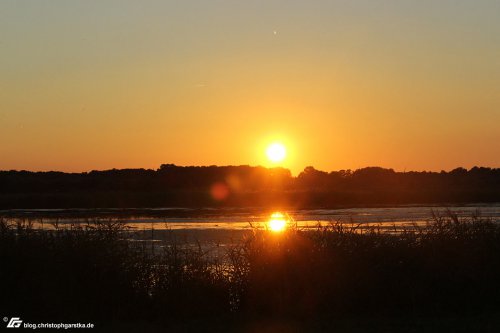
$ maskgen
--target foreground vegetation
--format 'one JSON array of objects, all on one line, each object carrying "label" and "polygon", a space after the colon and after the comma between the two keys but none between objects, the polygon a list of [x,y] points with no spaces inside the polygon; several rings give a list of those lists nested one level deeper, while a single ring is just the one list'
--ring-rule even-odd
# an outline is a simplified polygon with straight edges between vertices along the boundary
[{"label": "foreground vegetation", "polygon": [[262,331],[270,327],[270,331],[326,330],[330,328],[366,331],[380,326],[382,331],[434,327],[438,330],[494,330],[500,327],[494,320],[500,313],[500,226],[477,216],[464,219],[449,213],[445,217],[437,216],[425,227],[413,226],[390,234],[377,227],[367,229],[338,223],[308,231],[292,227],[282,233],[255,230],[220,254],[204,247],[170,241],[152,251],[149,243],[128,241],[129,231],[120,222],[95,220],[87,223],[53,231],[35,230],[29,220],[15,223],[0,219],[0,284],[0,308],[4,316],[21,316],[32,321],[93,322],[102,327],[139,327],[143,330],[166,328],[182,330]]}]

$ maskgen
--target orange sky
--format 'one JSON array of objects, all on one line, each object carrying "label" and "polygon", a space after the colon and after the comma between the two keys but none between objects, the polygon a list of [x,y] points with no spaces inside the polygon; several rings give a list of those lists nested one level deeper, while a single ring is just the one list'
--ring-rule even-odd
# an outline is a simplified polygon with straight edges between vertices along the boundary
[{"label": "orange sky", "polygon": [[458,166],[471,167],[475,165],[500,167],[500,29],[500,3],[488,1],[379,1],[311,1],[146,1],[96,1],[0,2],[0,169],[83,171],[101,169],[135,167],[156,168],[163,163],[183,165],[270,165],[265,156],[265,147],[275,140],[287,145],[288,156],[283,165],[296,174],[309,164],[326,171],[378,165],[403,170],[448,170]]}]

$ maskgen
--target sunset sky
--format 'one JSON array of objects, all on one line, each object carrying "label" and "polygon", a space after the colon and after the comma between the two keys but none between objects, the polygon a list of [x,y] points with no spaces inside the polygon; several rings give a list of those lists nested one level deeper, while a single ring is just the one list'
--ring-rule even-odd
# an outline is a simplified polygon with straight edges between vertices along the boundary
[{"label": "sunset sky", "polygon": [[500,1],[372,1],[218,0],[174,1],[33,1],[0,1],[0,169],[80,171],[116,168],[158,168],[163,162],[184,165],[273,165],[266,159],[266,146],[279,141],[287,147],[287,157],[282,164],[296,174],[309,164],[326,171],[373,166],[391,167],[397,170],[447,170],[460,166],[500,166]]}]

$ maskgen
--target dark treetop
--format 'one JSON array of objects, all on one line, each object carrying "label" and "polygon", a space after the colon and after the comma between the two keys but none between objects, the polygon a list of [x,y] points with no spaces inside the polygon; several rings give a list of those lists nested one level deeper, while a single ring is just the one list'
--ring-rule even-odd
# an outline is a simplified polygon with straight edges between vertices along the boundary
[{"label": "dark treetop", "polygon": [[448,172],[402,172],[376,167],[328,172],[320,171],[308,166],[297,177],[293,177],[288,169],[245,166],[194,166],[182,167],[164,163],[159,169],[118,169],[77,173],[13,171],[0,171],[0,209],[27,208],[59,208],[80,207],[84,208],[119,207],[242,207],[277,206],[299,208],[331,208],[344,206],[415,204],[446,204],[480,202],[500,202],[500,168],[475,167],[471,169],[457,168]]}]

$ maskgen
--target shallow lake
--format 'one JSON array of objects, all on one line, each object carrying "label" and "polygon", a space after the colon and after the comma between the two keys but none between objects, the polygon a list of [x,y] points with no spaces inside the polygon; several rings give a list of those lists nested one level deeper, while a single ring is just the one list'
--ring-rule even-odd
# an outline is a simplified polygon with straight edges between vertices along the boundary
[{"label": "shallow lake", "polygon": [[129,241],[154,243],[161,247],[164,243],[205,244],[212,248],[214,244],[223,247],[240,241],[244,235],[254,229],[272,230],[274,221],[283,228],[291,226],[306,229],[341,222],[354,227],[360,232],[369,228],[376,228],[383,232],[396,233],[405,228],[424,226],[436,216],[447,216],[451,213],[466,219],[475,216],[490,219],[496,223],[500,223],[500,203],[498,204],[480,204],[448,207],[426,206],[414,206],[371,208],[355,208],[300,210],[282,210],[247,208],[222,209],[204,208],[195,209],[187,208],[123,209],[57,209],[0,211],[0,215],[14,223],[29,221],[34,229],[70,228],[74,226],[84,226],[99,221],[122,222],[129,232],[126,237]]},{"label": "shallow lake", "polygon": [[[27,210],[8,210],[0,211],[0,216],[7,216],[13,220],[24,219],[32,219],[38,228],[43,222],[44,228],[50,228],[53,222],[57,221],[60,226],[77,223],[85,223],[97,217],[101,219],[119,220],[134,229],[176,230],[181,229],[210,229],[221,230],[250,229],[256,227],[263,227],[277,210],[256,209],[224,208],[219,209],[209,208],[192,209],[188,208],[154,208],[152,209],[59,209]],[[448,211],[460,217],[469,217],[477,215],[500,223],[500,203],[497,204],[481,204],[447,207],[425,206],[414,206],[371,208],[320,209],[298,210],[280,210],[287,222],[295,224],[299,227],[312,227],[333,222],[337,222],[361,224],[378,224],[387,226],[398,225],[407,225],[424,223],[433,219],[433,213],[439,216],[446,216]]]}]

